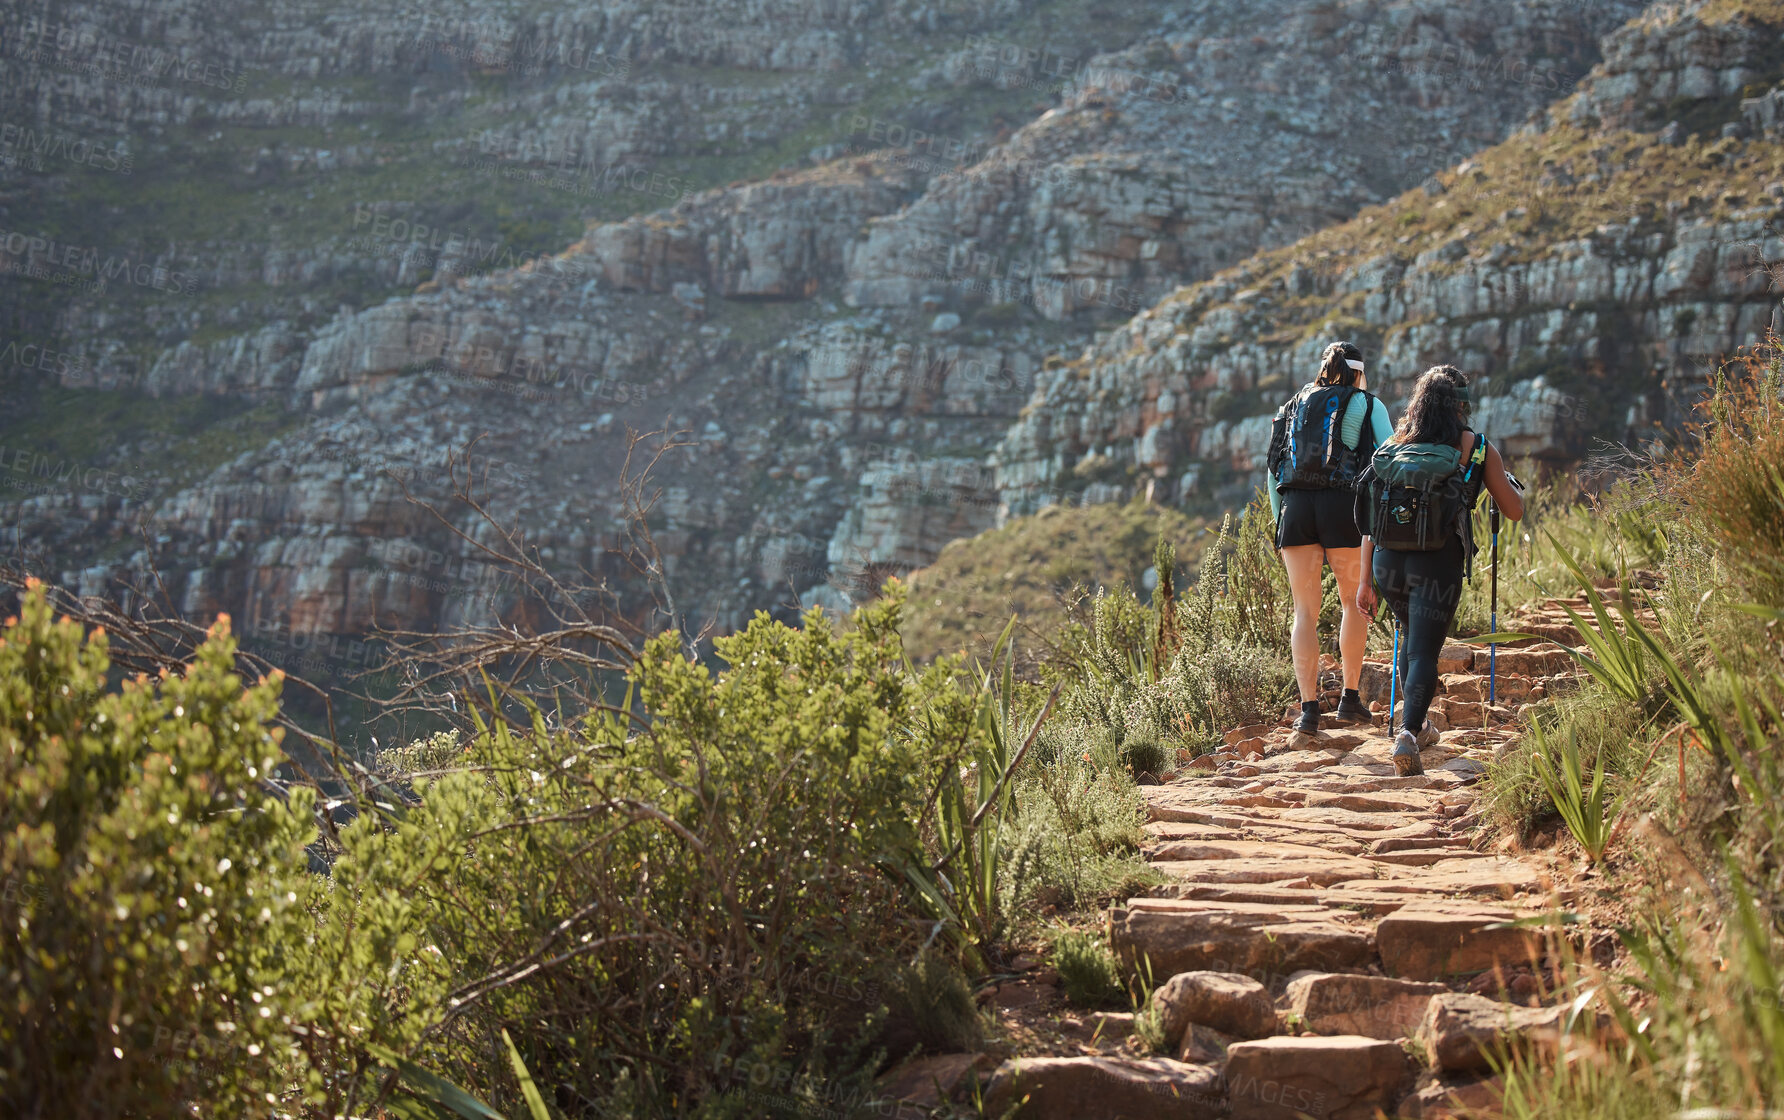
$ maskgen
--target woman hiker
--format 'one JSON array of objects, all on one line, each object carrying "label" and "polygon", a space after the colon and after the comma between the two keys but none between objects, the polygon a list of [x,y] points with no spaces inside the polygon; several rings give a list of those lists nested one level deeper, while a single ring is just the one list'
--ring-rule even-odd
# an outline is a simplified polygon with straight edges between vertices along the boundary
[{"label": "woman hiker", "polygon": [[1369,623],[1356,601],[1366,556],[1354,516],[1354,485],[1375,448],[1394,431],[1385,406],[1367,391],[1362,351],[1349,342],[1334,342],[1325,349],[1316,379],[1283,405],[1275,417],[1267,466],[1273,484],[1267,489],[1277,527],[1276,544],[1288,574],[1295,609],[1290,645],[1302,708],[1294,731],[1311,735],[1320,729],[1318,621],[1323,597],[1323,567],[1330,564],[1338,584],[1342,614],[1339,639],[1344,692],[1331,718],[1338,723],[1366,722],[1372,717],[1357,693]]},{"label": "woman hiker", "polygon": [[1524,509],[1516,481],[1510,477],[1496,448],[1468,428],[1470,402],[1466,376],[1455,366],[1432,367],[1419,378],[1406,411],[1393,435],[1377,450],[1358,487],[1357,522],[1369,534],[1363,537],[1363,561],[1373,576],[1357,593],[1360,611],[1372,618],[1379,598],[1386,601],[1402,631],[1397,669],[1404,699],[1402,727],[1395,740],[1393,760],[1399,775],[1423,773],[1420,751],[1435,745],[1439,736],[1426,714],[1437,684],[1439,655],[1455,614],[1474,551],[1472,512],[1483,486],[1507,518],[1520,521]]}]

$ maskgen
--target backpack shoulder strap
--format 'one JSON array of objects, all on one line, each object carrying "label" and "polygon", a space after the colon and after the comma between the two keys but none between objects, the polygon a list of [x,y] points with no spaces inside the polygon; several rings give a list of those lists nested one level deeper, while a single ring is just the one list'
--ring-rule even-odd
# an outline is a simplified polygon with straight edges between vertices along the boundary
[{"label": "backpack shoulder strap", "polygon": [[1364,400],[1362,418],[1356,443],[1352,449],[1357,452],[1365,461],[1379,445],[1375,443],[1373,433],[1373,414],[1380,400],[1367,390],[1353,388],[1353,395],[1346,399],[1344,407],[1346,415],[1354,400],[1356,394],[1361,394]]},{"label": "backpack shoulder strap", "polygon": [[1468,473],[1471,478],[1483,476],[1488,448],[1488,441],[1484,433],[1475,432],[1474,444],[1468,458]]}]

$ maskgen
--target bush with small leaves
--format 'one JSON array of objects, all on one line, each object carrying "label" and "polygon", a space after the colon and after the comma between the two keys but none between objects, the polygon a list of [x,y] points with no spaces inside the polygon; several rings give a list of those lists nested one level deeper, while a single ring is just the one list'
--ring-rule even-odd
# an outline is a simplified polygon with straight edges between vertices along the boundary
[{"label": "bush with small leaves", "polygon": [[1068,930],[1057,937],[1053,945],[1053,963],[1068,1001],[1077,1006],[1089,1009],[1119,1007],[1129,1003],[1129,994],[1121,979],[1119,966],[1112,952],[1098,937]]},{"label": "bush with small leaves", "polygon": [[0,640],[0,1007],[0,1115],[68,1120],[205,1115],[243,1117],[272,1115],[301,1061],[291,1050],[286,1018],[302,1011],[282,977],[282,952],[302,942],[305,845],[312,835],[310,795],[300,789],[284,802],[268,783],[280,756],[279,730],[266,725],[276,712],[278,680],[245,689],[233,670],[233,640],[224,617],[182,674],[130,680],[107,692],[107,638],[53,617],[41,586],[31,586]]}]

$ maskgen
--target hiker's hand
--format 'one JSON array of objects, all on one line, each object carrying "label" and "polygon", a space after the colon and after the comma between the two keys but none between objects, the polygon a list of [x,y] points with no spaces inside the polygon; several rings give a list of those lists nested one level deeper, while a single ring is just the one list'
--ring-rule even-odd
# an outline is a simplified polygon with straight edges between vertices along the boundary
[{"label": "hiker's hand", "polygon": [[1358,607],[1366,616],[1373,619],[1379,602],[1378,595],[1370,582],[1364,581],[1358,588],[1356,603]]}]

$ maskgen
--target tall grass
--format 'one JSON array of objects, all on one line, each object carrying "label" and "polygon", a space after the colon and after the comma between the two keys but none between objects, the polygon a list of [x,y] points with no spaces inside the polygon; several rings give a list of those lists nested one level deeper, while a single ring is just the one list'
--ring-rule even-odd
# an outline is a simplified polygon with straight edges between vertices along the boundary
[{"label": "tall grass", "polygon": [[[1696,445],[1643,480],[1649,525],[1610,527],[1643,548],[1660,548],[1663,583],[1642,600],[1654,616],[1644,627],[1631,608],[1637,595],[1620,587],[1617,619],[1594,597],[1594,680],[1581,695],[1542,706],[1535,740],[1596,747],[1595,761],[1579,764],[1579,786],[1589,791],[1586,765],[1618,774],[1632,814],[1642,813],[1643,842],[1605,855],[1606,884],[1632,916],[1619,931],[1622,952],[1610,968],[1581,963],[1572,971],[1570,991],[1580,1003],[1604,1009],[1618,1030],[1558,1061],[1526,1056],[1507,1068],[1506,1114],[1513,1116],[1673,1117],[1701,1108],[1754,1117],[1784,1105],[1784,816],[1784,738],[1780,556],[1784,556],[1784,409],[1779,408],[1780,370],[1776,348],[1732,366],[1716,384],[1695,432]],[[1531,786],[1515,759],[1495,768],[1493,797],[1503,807],[1514,806],[1513,791]],[[1677,750],[1678,766],[1658,766],[1644,778],[1636,759]],[[1591,582],[1584,568],[1573,572],[1577,585]],[[1602,830],[1615,812],[1593,814]]]}]

